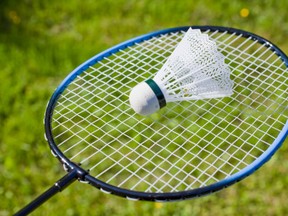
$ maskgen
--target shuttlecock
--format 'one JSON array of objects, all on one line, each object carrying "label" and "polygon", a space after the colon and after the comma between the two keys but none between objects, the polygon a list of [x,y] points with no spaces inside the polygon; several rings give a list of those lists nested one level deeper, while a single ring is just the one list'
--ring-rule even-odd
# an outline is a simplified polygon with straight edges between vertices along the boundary
[{"label": "shuttlecock", "polygon": [[133,88],[129,97],[130,104],[136,113],[143,115],[148,115],[153,113],[165,106],[167,102],[190,100],[196,100],[208,98],[215,98],[229,96],[232,94],[233,83],[230,77],[230,70],[224,61],[225,57],[218,49],[215,41],[209,39],[208,35],[203,33],[199,30],[192,30],[190,27],[183,38],[172,53],[163,66],[153,79],[150,79],[140,83]]}]

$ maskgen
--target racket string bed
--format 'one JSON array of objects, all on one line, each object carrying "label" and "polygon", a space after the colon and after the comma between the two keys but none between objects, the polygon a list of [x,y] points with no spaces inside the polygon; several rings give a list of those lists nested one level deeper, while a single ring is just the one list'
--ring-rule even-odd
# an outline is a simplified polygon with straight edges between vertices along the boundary
[{"label": "racket string bed", "polygon": [[[233,96],[235,97],[238,104],[243,105],[244,109],[236,115],[231,115],[229,111],[225,110],[233,109],[239,112],[240,108],[235,106],[230,103],[225,104],[221,101],[210,100],[205,104],[210,106],[214,116],[211,120],[204,118],[199,118],[193,121],[189,120],[191,116],[192,120],[195,115],[194,113],[188,113],[184,110],[190,109],[197,113],[203,111],[202,107],[197,104],[197,102],[192,102],[190,105],[182,106],[183,112],[175,115],[180,121],[176,128],[183,131],[180,134],[176,135],[171,128],[168,127],[160,121],[156,121],[153,119],[154,123],[151,123],[161,128],[156,131],[152,125],[142,124],[134,113],[121,113],[122,106],[128,109],[128,105],[124,102],[126,101],[117,99],[128,94],[132,84],[137,80],[141,80],[153,75],[153,73],[159,69],[173,50],[182,37],[182,33],[176,33],[171,36],[165,35],[151,39],[148,42],[138,43],[126,50],[122,50],[118,53],[111,56],[111,59],[107,57],[97,65],[90,67],[90,71],[87,71],[77,78],[78,80],[74,81],[76,89],[66,90],[70,92],[75,91],[75,97],[80,94],[78,91],[87,93],[82,96],[84,97],[70,103],[74,103],[81,107],[83,104],[88,103],[89,105],[87,109],[93,108],[95,100],[106,103],[101,107],[94,106],[94,113],[91,113],[86,117],[77,123],[81,123],[84,121],[88,121],[82,129],[84,131],[89,127],[102,121],[101,118],[91,122],[88,118],[99,112],[103,112],[107,107],[112,108],[107,113],[102,114],[102,119],[108,116],[109,120],[104,122],[99,128],[94,128],[103,133],[101,137],[93,135],[93,130],[85,137],[78,137],[79,141],[75,143],[80,145],[87,142],[87,146],[70,158],[73,159],[79,157],[83,151],[91,151],[91,147],[96,150],[86,157],[79,163],[84,164],[93,158],[99,156],[96,154],[104,154],[104,158],[102,158],[89,168],[90,172],[107,162],[106,160],[110,161],[109,166],[99,172],[95,177],[99,179],[103,178],[109,183],[118,178],[120,179],[123,173],[128,173],[124,180],[116,186],[124,187],[127,182],[133,182],[133,178],[135,178],[134,183],[130,186],[125,187],[131,187],[133,191],[143,180],[143,184],[147,184],[147,191],[151,191],[151,189],[158,181],[160,189],[164,191],[166,185],[169,191],[170,190],[165,179],[173,179],[178,183],[173,183],[179,187],[179,182],[183,184],[185,180],[189,181],[189,178],[194,179],[195,177],[193,171],[199,171],[207,175],[206,179],[201,182],[198,178],[195,182],[199,181],[200,186],[206,186],[206,183],[216,182],[220,180],[216,178],[215,179],[216,173],[222,173],[222,178],[228,177],[241,169],[236,167],[245,167],[250,163],[245,161],[245,159],[249,161],[254,160],[259,156],[251,153],[256,152],[261,155],[269,145],[269,143],[262,139],[261,144],[257,145],[252,144],[241,136],[238,138],[232,134],[238,132],[250,136],[255,139],[261,139],[256,135],[260,133],[260,134],[269,136],[269,133],[265,134],[266,128],[266,122],[262,122],[263,129],[255,124],[254,123],[261,120],[261,115],[255,108],[251,108],[249,104],[245,104],[245,100],[236,99],[243,96],[243,91],[248,88],[257,88],[257,92],[253,91],[246,95],[244,95],[245,97],[250,99],[253,94],[260,93],[249,103],[253,104],[262,103],[257,101],[261,96],[260,92],[264,91],[271,95],[275,91],[282,91],[283,98],[280,102],[284,108],[282,112],[285,112],[285,105],[283,105],[283,100],[286,92],[281,89],[281,85],[275,88],[275,81],[272,80],[270,75],[262,72],[261,76],[262,82],[268,83],[266,87],[258,86],[251,81],[246,87],[245,80],[241,82],[237,82],[235,88],[241,88],[241,91],[237,91]],[[242,73],[243,67],[249,68],[256,67],[249,73],[245,74],[246,77],[251,78],[258,78],[252,74],[260,70],[270,71],[279,70],[285,66],[283,62],[279,65],[275,66],[275,61],[277,61],[274,56],[275,54],[268,49],[265,49],[265,44],[260,45],[255,41],[250,40],[249,38],[244,40],[240,43],[238,41],[242,35],[238,35],[232,34],[226,37],[226,33],[213,32],[211,37],[216,36],[214,41],[220,40],[219,44],[219,50],[227,53],[226,57],[229,65],[238,64],[231,69],[238,72],[233,79],[243,80]],[[144,140],[145,138],[145,143],[138,142],[135,148],[129,146],[130,142],[123,142],[121,140],[127,131],[133,131],[139,134],[139,131],[135,130],[139,125],[147,128],[140,132]],[[212,126],[221,130],[227,130],[230,126],[234,129],[230,132],[230,136],[234,138],[234,141],[225,149],[221,148],[213,143],[226,142],[226,138],[219,136],[215,133],[211,133],[209,126]],[[177,144],[173,143],[179,138],[182,138],[183,135],[195,137],[199,140],[198,143],[194,143],[194,148],[187,149],[183,146],[192,140],[187,139],[181,142],[183,144]],[[161,135],[161,130],[167,130],[171,135],[172,139],[168,139],[162,136],[159,140],[158,138],[155,145],[147,146],[147,142],[155,142],[155,140],[144,133],[151,134]],[[206,121],[199,130],[192,134],[183,125],[189,123],[190,127],[196,124],[195,122],[201,121],[201,119]],[[100,148],[96,146],[101,139],[107,139],[108,135],[113,131],[119,134]],[[114,118],[118,118],[124,114],[128,118],[121,122],[121,124],[126,130],[119,129],[118,125],[110,126],[115,122]],[[199,142],[206,142],[206,144],[199,152],[200,156],[204,152],[207,156],[203,158],[196,154],[190,153],[197,149]],[[235,121],[240,121],[236,127],[235,122],[226,119],[222,120],[216,118],[218,114],[224,114],[233,117]],[[274,104],[268,102],[275,102],[275,100],[269,100],[269,98],[265,98],[269,105],[268,107],[263,107],[264,110],[260,112],[264,114],[265,118],[268,116],[265,113],[266,109],[270,110],[270,107]],[[174,168],[178,170],[176,174],[182,173],[187,176],[184,178],[180,178],[168,172]],[[102,98],[95,96],[97,91],[101,91],[101,89],[105,89],[106,96]],[[202,169],[201,166],[202,162],[199,162],[197,166],[191,166],[191,162],[196,159],[205,161]],[[141,174],[138,175],[130,171],[128,167],[134,164],[137,168],[135,171]],[[110,176],[106,179],[105,175],[114,169],[118,170],[114,176]],[[170,109],[168,108],[167,113],[171,112],[178,107],[182,104],[176,104]],[[85,141],[90,135],[96,139],[93,143]],[[185,183],[186,190],[193,189],[193,183],[191,184]],[[245,121],[241,115],[248,115],[247,119],[250,119],[249,126]],[[274,61],[267,67],[264,66],[270,58]],[[153,182],[152,187],[147,180],[145,180],[152,176]],[[181,166],[190,166],[190,171],[185,171]],[[253,47],[255,48],[249,56],[246,52]],[[239,161],[234,165],[229,162],[229,159]],[[117,147],[113,147],[113,142],[118,142],[121,144]],[[77,137],[82,131],[78,129],[74,134]],[[231,167],[228,172],[224,172],[226,165]],[[92,102],[83,99],[90,96],[92,97]],[[178,154],[181,150],[188,152],[190,154]],[[166,117],[163,118],[169,123],[174,121]],[[111,112],[117,110],[119,114],[115,116]],[[267,59],[260,59],[269,52]],[[198,132],[207,134],[204,136],[198,136]],[[220,106],[224,106],[224,109],[217,109],[218,104]],[[161,149],[156,152],[152,149],[155,147]],[[239,44],[237,46],[232,45],[236,40]],[[222,160],[223,164],[215,166],[216,162],[221,163]],[[219,155],[213,154],[218,151],[222,151]],[[151,165],[153,169],[144,168],[147,166]],[[106,126],[111,128],[108,130],[104,130],[105,125]],[[205,150],[209,147],[214,149],[211,151]],[[169,158],[175,158],[175,161],[169,161]],[[115,85],[108,85],[110,80]],[[207,174],[210,167],[212,174]],[[145,67],[151,66],[148,72]],[[212,121],[216,120],[220,121],[217,124]],[[151,158],[147,158],[145,154],[152,156]],[[221,40],[222,36],[226,38],[222,42]],[[76,146],[71,146],[67,149],[69,150]],[[128,158],[132,155],[137,155],[133,158]],[[83,100],[83,103],[79,105],[78,102]],[[262,149],[260,145],[265,145],[264,149]],[[110,153],[103,153],[105,149]],[[228,160],[222,159],[225,155]],[[173,150],[168,150],[170,145]],[[248,150],[247,151],[243,150],[245,146]],[[184,164],[177,165],[180,161]],[[241,145],[237,145],[237,142],[241,142]],[[174,187],[172,191],[178,191]],[[130,120],[135,124],[128,123]],[[189,160],[184,158],[190,156]],[[121,90],[126,89],[123,91],[119,91],[119,86]],[[205,110],[206,113],[211,111],[209,110]],[[72,119],[67,118],[67,122]],[[168,157],[163,155],[168,153]],[[207,162],[209,158],[212,162]],[[140,159],[145,161],[140,163]],[[199,178],[204,175],[199,174]],[[107,88],[111,91],[110,92],[106,90]],[[172,36],[174,40],[170,40]],[[113,87],[117,84],[117,88]],[[269,90],[269,88],[273,88],[273,90]],[[187,117],[183,117],[184,113]],[[119,155],[118,159],[115,155]],[[154,50],[157,50],[156,55]],[[117,69],[120,72],[116,73]],[[112,94],[117,93],[117,96]],[[242,129],[242,124],[245,129]],[[213,173],[212,169],[216,170]],[[158,187],[155,187],[156,192]],[[154,64],[150,65],[152,61]],[[112,74],[113,79],[110,78]],[[199,185],[195,184],[197,188]],[[78,81],[81,84],[77,84]],[[256,114],[256,117],[252,116]],[[241,123],[242,120],[245,123]],[[210,136],[214,136],[211,139]],[[63,144],[59,144],[60,147]],[[162,142],[165,143],[163,146]],[[139,172],[143,172],[143,174]],[[155,173],[159,172],[159,174]]]}]

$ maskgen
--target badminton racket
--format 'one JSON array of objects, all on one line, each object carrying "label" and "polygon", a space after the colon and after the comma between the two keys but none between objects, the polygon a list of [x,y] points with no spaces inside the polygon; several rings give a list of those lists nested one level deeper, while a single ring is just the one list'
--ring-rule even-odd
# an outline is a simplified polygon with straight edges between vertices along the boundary
[{"label": "badminton racket", "polygon": [[53,155],[62,163],[67,174],[44,193],[18,212],[15,215],[27,215],[55,194],[76,180],[87,183],[106,193],[121,196],[132,200],[165,201],[181,200],[198,197],[218,191],[247,177],[269,160],[284,141],[288,133],[288,106],[287,102],[288,76],[288,58],[277,46],[260,36],[238,29],[213,26],[192,26],[192,29],[200,29],[202,33],[208,34],[210,39],[216,42],[218,49],[225,57],[225,62],[231,70],[231,79],[234,83],[232,95],[228,97],[168,103],[166,107],[151,115],[143,117],[134,112],[129,103],[129,93],[136,84],[153,77],[160,69],[183,37],[189,27],[180,27],[158,31],[135,38],[113,47],[93,57],[78,67],[68,75],[55,91],[48,104],[45,115],[45,135]]}]

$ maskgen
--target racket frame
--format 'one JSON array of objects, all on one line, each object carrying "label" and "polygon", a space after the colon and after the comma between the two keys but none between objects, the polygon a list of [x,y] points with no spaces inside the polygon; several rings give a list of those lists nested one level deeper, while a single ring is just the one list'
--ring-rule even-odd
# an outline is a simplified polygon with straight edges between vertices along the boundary
[{"label": "racket frame", "polygon": [[199,29],[203,32],[208,30],[212,31],[225,32],[232,34],[240,35],[243,37],[258,41],[259,43],[264,45],[280,57],[288,68],[288,58],[278,47],[271,42],[255,34],[242,30],[218,26],[185,26],[183,27],[172,28],[154,32],[140,36],[122,43],[96,55],[79,66],[68,75],[58,87],[52,96],[47,106],[44,119],[45,129],[45,137],[48,142],[54,156],[55,155],[66,168],[67,172],[77,170],[77,175],[76,176],[79,180],[87,182],[104,192],[113,194],[135,200],[158,201],[169,201],[182,200],[202,196],[220,190],[241,180],[253,173],[255,171],[271,158],[285,140],[288,134],[288,119],[282,130],[269,148],[258,158],[252,163],[240,171],[216,183],[204,187],[186,191],[166,193],[148,193],[120,188],[106,183],[95,178],[89,174],[89,171],[85,171],[78,165],[69,160],[61,151],[57,146],[53,138],[51,125],[54,107],[59,97],[69,84],[80,74],[91,66],[117,52],[135,44],[165,34],[173,33],[181,31],[187,31],[191,27],[194,29]]}]

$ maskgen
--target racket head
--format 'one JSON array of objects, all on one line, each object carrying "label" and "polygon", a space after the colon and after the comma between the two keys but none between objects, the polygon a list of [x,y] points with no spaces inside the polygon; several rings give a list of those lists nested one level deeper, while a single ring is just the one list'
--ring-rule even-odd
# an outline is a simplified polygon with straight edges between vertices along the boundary
[{"label": "racket head", "polygon": [[[222,189],[248,176],[268,161],[284,141],[288,134],[287,107],[287,91],[288,85],[287,76],[288,58],[277,46],[260,36],[238,29],[215,26],[191,26],[193,30],[198,29],[207,34],[218,43],[221,51],[228,59],[235,85],[232,98],[215,99],[200,101],[177,102],[169,105],[158,113],[147,118],[138,116],[129,107],[128,97],[131,89],[139,82],[154,76],[190,26],[186,26],[158,31],[138,37],[115,46],[93,57],[79,66],[66,77],[53,94],[47,106],[45,117],[45,135],[54,156],[58,158],[67,170],[75,169],[79,170],[79,178],[105,192],[137,200],[164,201],[181,200],[205,195]],[[253,85],[262,80],[266,83],[259,89]],[[76,96],[91,97],[93,102],[86,103],[83,98]],[[273,69],[280,78],[268,75]],[[263,96],[261,92],[265,86],[268,90]],[[233,118],[237,119],[235,123],[228,123]],[[90,122],[86,116],[94,116]],[[262,62],[269,57],[270,63]],[[252,96],[254,105],[250,106]],[[248,84],[248,93],[244,90]],[[280,100],[274,99],[280,95]],[[254,84],[253,78],[258,79]],[[278,106],[275,111],[275,102]],[[276,93],[271,93],[274,88]],[[256,95],[252,94],[255,89]],[[105,94],[105,89],[109,89]],[[268,130],[267,134],[263,130]]]}]

